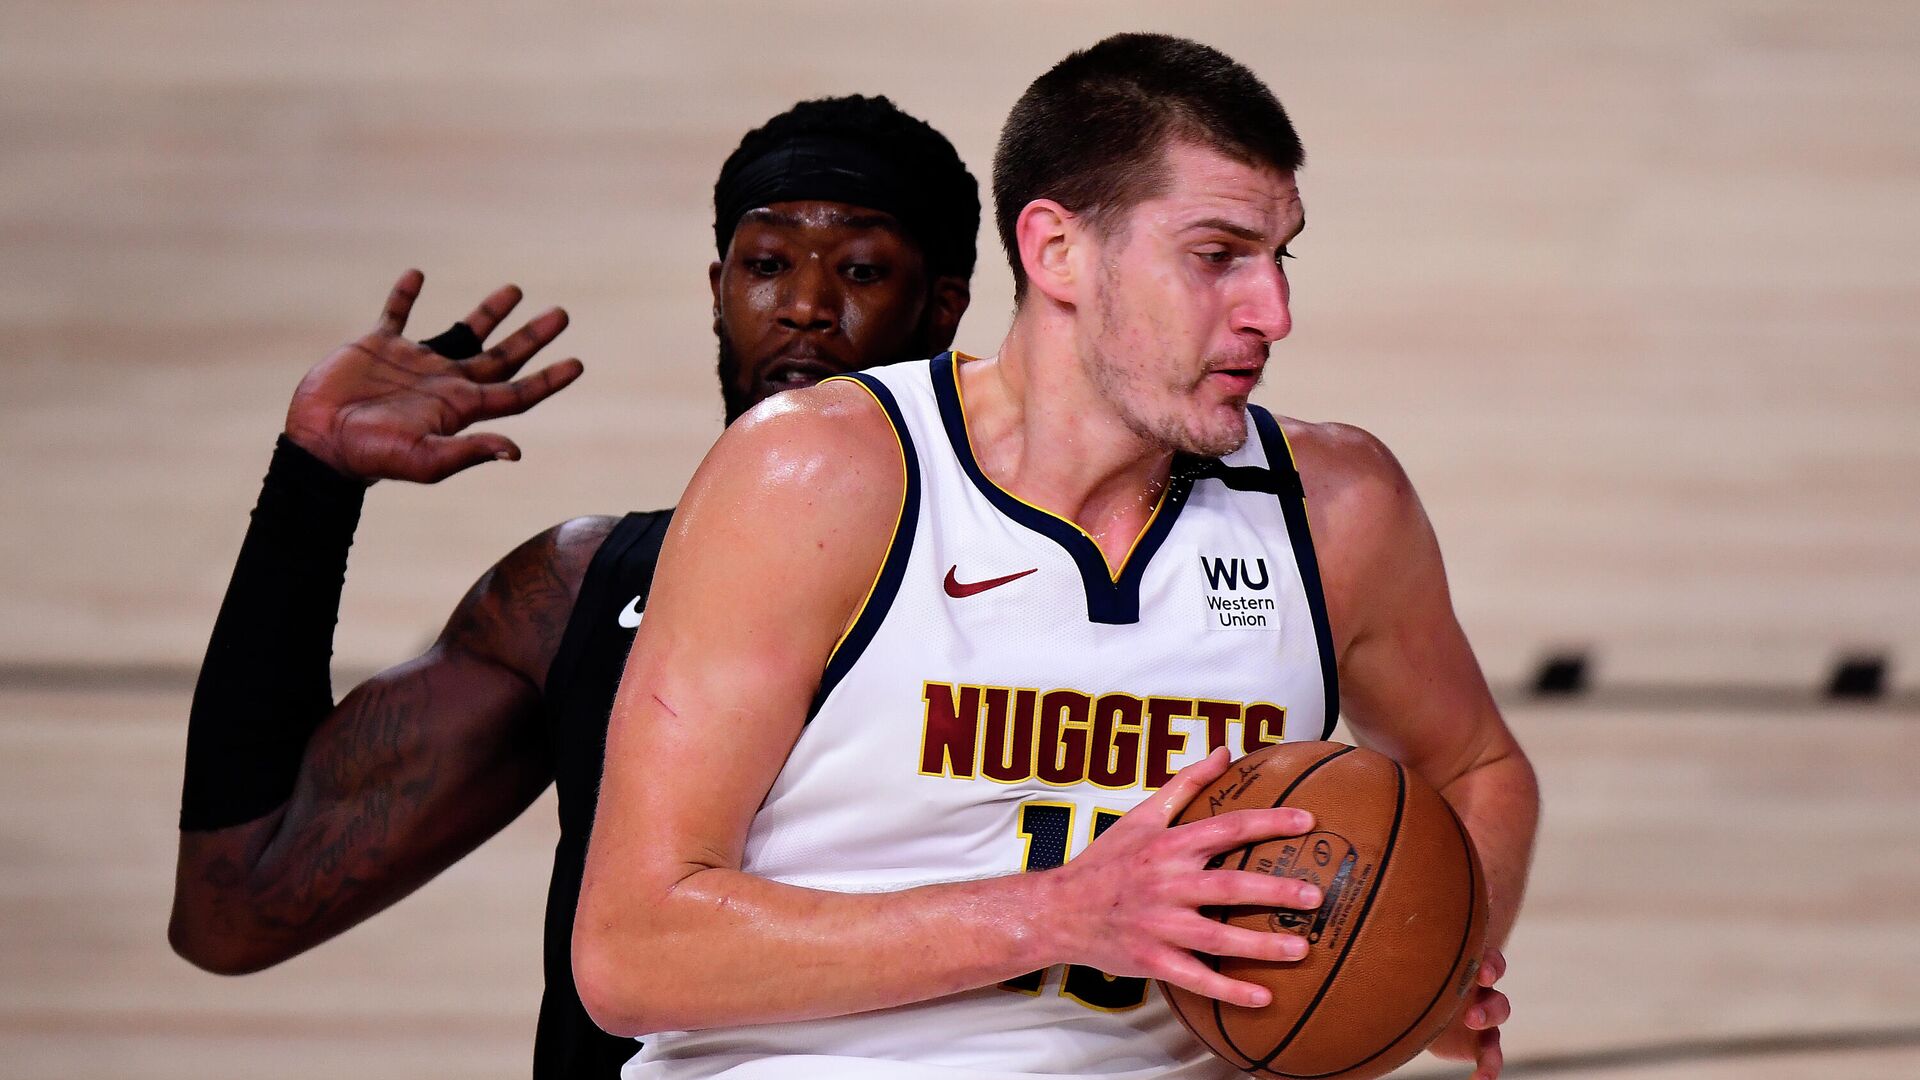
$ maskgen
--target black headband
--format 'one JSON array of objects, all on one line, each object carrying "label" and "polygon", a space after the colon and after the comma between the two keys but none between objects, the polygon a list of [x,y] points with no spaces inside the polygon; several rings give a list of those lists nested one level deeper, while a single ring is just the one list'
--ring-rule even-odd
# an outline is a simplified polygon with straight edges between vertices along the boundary
[{"label": "black headband", "polygon": [[789,139],[720,180],[715,189],[715,234],[718,253],[723,260],[740,219],[748,211],[777,202],[811,200],[839,202],[879,211],[893,216],[905,231],[926,249],[929,266],[939,273],[953,265],[952,226],[928,203],[924,185],[914,181],[896,160],[862,142],[819,135],[801,135]]}]

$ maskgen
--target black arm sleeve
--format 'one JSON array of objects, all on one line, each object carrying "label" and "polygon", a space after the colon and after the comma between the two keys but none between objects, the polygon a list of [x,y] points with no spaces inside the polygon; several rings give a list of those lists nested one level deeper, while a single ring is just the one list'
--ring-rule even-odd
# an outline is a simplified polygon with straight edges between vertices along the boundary
[{"label": "black arm sleeve", "polygon": [[254,820],[283,804],[292,792],[306,743],[332,706],[329,665],[348,552],[360,513],[366,485],[340,474],[282,435],[279,439],[200,670],[190,716],[180,826],[183,831],[212,830]]}]

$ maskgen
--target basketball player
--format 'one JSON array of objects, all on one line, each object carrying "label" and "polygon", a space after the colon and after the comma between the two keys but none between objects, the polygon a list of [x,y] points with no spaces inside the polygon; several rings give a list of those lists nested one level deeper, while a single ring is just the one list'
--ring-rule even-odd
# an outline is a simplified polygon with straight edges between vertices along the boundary
[{"label": "basketball player", "polygon": [[[1216,852],[1312,827],[1299,810],[1247,810],[1171,829],[1170,817],[1237,754],[1280,739],[1323,739],[1343,710],[1358,737],[1417,769],[1457,807],[1487,864],[1497,941],[1515,918],[1538,805],[1532,770],[1493,705],[1450,604],[1435,537],[1405,476],[1382,444],[1356,428],[1283,420],[1247,403],[1275,343],[1289,334],[1287,250],[1303,228],[1299,143],[1279,103],[1251,72],[1204,45],[1155,35],[1121,35],[1068,58],[1029,87],[1006,122],[995,162],[995,209],[1016,278],[1018,311],[998,357],[943,356],[838,379],[764,403],[725,433],[696,474],[670,528],[656,590],[617,695],[574,941],[575,975],[588,1010],[607,1030],[648,1037],[626,1077],[1234,1076],[1180,1026],[1149,977],[1248,1007],[1266,1003],[1265,989],[1226,977],[1194,954],[1298,959],[1302,938],[1224,926],[1196,910],[1220,904],[1313,908],[1321,897],[1304,881],[1205,867]],[[1440,1049],[1498,1075],[1497,1027],[1508,1014],[1495,953],[1479,990]]]},{"label": "basketball player", "polygon": [[[520,453],[504,436],[463,431],[470,423],[530,407],[578,377],[577,361],[558,363],[518,383],[507,381],[566,326],[565,313],[549,311],[485,352],[480,345],[520,300],[517,289],[501,288],[432,346],[465,359],[449,360],[401,336],[422,277],[411,271],[397,283],[378,328],[325,360],[300,384],[202,670],[191,720],[172,939],[180,954],[210,970],[239,974],[272,965],[348,928],[405,895],[508,823],[551,782],[557,783],[562,831],[553,869],[535,1077],[610,1077],[634,1046],[596,1030],[574,994],[567,950],[612,693],[650,584],[668,512],[574,519],[538,535],[494,565],[457,606],[438,640],[422,655],[379,674],[332,706],[327,667],[347,551],[365,486],[380,478],[432,482],[476,463]],[[747,135],[722,168],[715,190],[717,260],[710,266],[721,386],[729,421],[765,397],[830,375],[945,349],[968,302],[979,211],[977,185],[943,135],[880,98],[852,97],[803,103]]]}]

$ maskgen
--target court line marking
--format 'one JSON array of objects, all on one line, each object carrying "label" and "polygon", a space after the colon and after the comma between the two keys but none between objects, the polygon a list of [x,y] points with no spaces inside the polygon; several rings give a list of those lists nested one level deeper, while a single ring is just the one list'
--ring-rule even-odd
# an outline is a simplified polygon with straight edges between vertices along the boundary
[{"label": "court line marking", "polygon": [[[1502,1076],[1543,1076],[1616,1068],[1636,1068],[1735,1058],[1845,1052],[1920,1047],[1920,1026],[1882,1029],[1851,1029],[1672,1040],[1593,1050],[1538,1054],[1507,1059]],[[1401,1080],[1457,1080],[1467,1063],[1449,1069],[1424,1069],[1404,1074]]]}]

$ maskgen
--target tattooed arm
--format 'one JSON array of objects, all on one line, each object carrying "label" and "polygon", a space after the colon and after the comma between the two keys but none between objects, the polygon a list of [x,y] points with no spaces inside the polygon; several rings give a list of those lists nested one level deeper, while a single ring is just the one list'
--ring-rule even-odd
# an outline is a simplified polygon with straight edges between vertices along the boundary
[{"label": "tattooed arm", "polygon": [[345,930],[411,892],[513,820],[551,782],[551,765],[539,722],[541,688],[591,559],[617,519],[579,518],[548,530],[517,548],[487,572],[463,598],[435,643],[419,657],[384,671],[354,689],[333,709],[307,746],[294,792],[286,804],[261,818],[228,828],[181,834],[170,939],[177,953],[206,970],[235,975],[271,966]]}]

